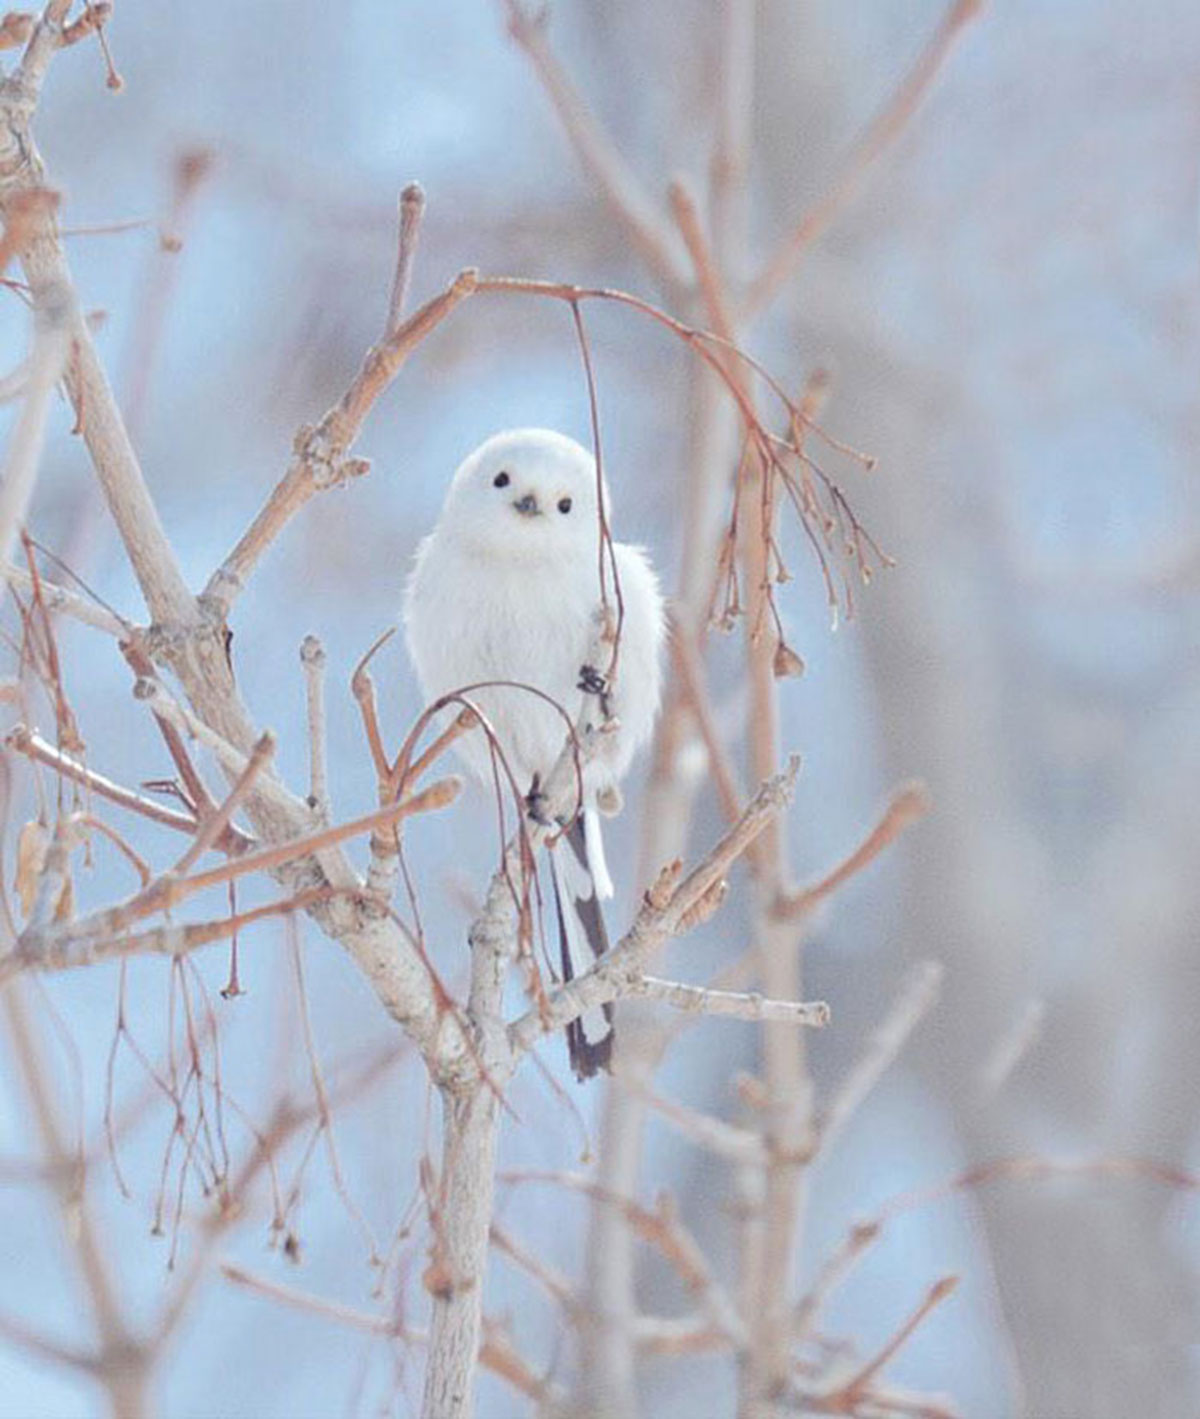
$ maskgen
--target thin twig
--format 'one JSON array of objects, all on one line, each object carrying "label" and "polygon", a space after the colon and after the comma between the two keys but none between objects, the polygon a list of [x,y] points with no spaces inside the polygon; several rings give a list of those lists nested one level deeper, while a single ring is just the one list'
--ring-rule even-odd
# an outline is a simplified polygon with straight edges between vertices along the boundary
[{"label": "thin twig", "polygon": [[750,1165],[761,1167],[766,1161],[766,1148],[758,1132],[729,1123],[722,1119],[689,1107],[635,1083],[627,1086],[637,1091],[650,1107],[683,1137],[726,1161],[742,1166]]},{"label": "thin twig", "polygon": [[326,657],[325,649],[318,637],[310,634],[302,642],[300,656],[305,676],[310,760],[310,784],[309,803],[321,821],[327,821],[330,813],[327,762],[327,737],[324,680]]},{"label": "thin twig", "polygon": [[589,1179],[572,1173],[524,1170],[501,1173],[500,1180],[510,1184],[545,1183],[581,1193],[604,1205],[618,1210],[636,1235],[660,1252],[704,1310],[709,1320],[736,1350],[746,1343],[746,1328],[728,1294],[713,1273],[695,1236],[683,1223],[673,1200],[665,1193],[660,1193],[652,1210],[632,1198],[615,1193]]},{"label": "thin twig", "polygon": [[[414,815],[443,808],[453,801],[461,787],[460,779],[446,778],[411,796],[372,813],[319,830],[299,839],[258,849],[201,872],[184,877],[166,873],[127,902],[75,920],[51,935],[27,930],[20,937],[18,955],[25,964],[58,968],[83,962],[63,959],[63,954],[99,948],[95,938],[107,937],[126,928],[131,922],[174,905],[199,892],[259,871],[270,871],[301,857],[318,854],[322,849]],[[46,963],[41,958],[45,953],[51,959]]]},{"label": "thin twig", "polygon": [[108,0],[86,0],[83,12],[78,18],[65,26],[61,38],[61,43],[64,48],[78,43],[90,35],[100,30],[111,18],[113,6]]},{"label": "thin twig", "polygon": [[785,917],[798,917],[807,914],[819,903],[834,893],[850,878],[863,870],[906,830],[930,812],[931,802],[927,788],[919,781],[900,786],[893,794],[879,821],[860,845],[845,859],[823,877],[809,886],[783,896],[777,904],[776,912]]},{"label": "thin twig", "polygon": [[221,1273],[226,1280],[239,1287],[286,1306],[372,1334],[413,1340],[414,1336],[397,1318],[363,1311],[321,1298],[252,1273],[237,1265],[226,1263],[220,1266]]},{"label": "thin twig", "polygon": [[21,1317],[0,1313],[0,1339],[23,1351],[35,1360],[54,1366],[81,1371],[93,1375],[100,1367],[99,1357],[88,1351],[68,1344],[31,1327]]},{"label": "thin twig", "polygon": [[780,1001],[766,998],[757,993],[728,992],[643,976],[628,987],[628,994],[658,1001],[686,1013],[710,1016],[721,1016],[752,1021],[773,1020],[821,1029],[829,1024],[830,1008],[825,1001],[805,1002]]},{"label": "thin twig", "polygon": [[509,1036],[516,1050],[526,1050],[543,1034],[562,1027],[588,1010],[612,1001],[637,988],[646,962],[669,938],[687,929],[689,914],[703,910],[721,884],[727,871],[776,818],[790,798],[800,760],[793,755],[787,770],[764,783],[739,819],[681,883],[681,864],[673,863],[661,872],[657,883],[648,891],[634,924],[618,944],[585,973],[549,992],[544,1002],[525,1013],[509,1027]]},{"label": "thin twig", "polygon": [[[113,612],[91,600],[54,583],[49,582],[39,576],[38,580],[43,600],[47,610],[65,614],[82,623],[103,631],[119,639],[128,635],[131,629],[130,624]],[[28,591],[32,589],[33,579],[28,569],[10,562],[3,570],[2,575],[9,585]]]},{"label": "thin twig", "polygon": [[983,10],[983,0],[954,0],[928,43],[894,94],[868,125],[829,190],[797,224],[751,286],[744,303],[743,316],[748,319],[762,310],[788,281],[809,245],[824,231],[853,196],[871,166],[903,130],[931,86],[960,32]]},{"label": "thin twig", "polygon": [[410,286],[425,208],[425,195],[420,183],[412,182],[402,190],[399,205],[399,226],[397,260],[388,307],[388,331],[395,330],[402,318]]},{"label": "thin twig", "polygon": [[51,399],[62,372],[69,346],[69,326],[72,298],[68,289],[54,283],[35,295],[35,328],[33,349],[20,412],[10,440],[0,484],[0,568],[7,567],[11,561],[18,534],[23,524],[38,471]]},{"label": "thin twig", "polygon": [[[194,816],[179,812],[122,786],[91,770],[50,744],[34,731],[18,724],[4,739],[5,748],[21,753],[122,807],[160,824],[190,834],[196,831],[199,822]],[[249,846],[249,840],[243,837],[242,847]]]},{"label": "thin twig", "polygon": [[186,875],[197,860],[220,840],[235,813],[251,792],[257,780],[275,753],[275,740],[270,731],[265,731],[254,747],[244,769],[219,807],[202,822],[194,840],[172,868],[172,872],[181,877]]},{"label": "thin twig", "polygon": [[556,112],[582,168],[600,190],[629,235],[640,256],[666,290],[673,291],[686,283],[686,266],[673,241],[670,229],[654,210],[650,200],[590,110],[549,45],[545,34],[546,14],[530,15],[521,0],[503,0],[510,35],[529,59]]},{"label": "thin twig", "polygon": [[843,1080],[820,1117],[819,1128],[822,1148],[826,1150],[891,1065],[917,1025],[937,1000],[943,976],[943,966],[937,961],[923,961],[912,970],[888,1013],[871,1034],[862,1055]]},{"label": "thin twig", "polygon": [[294,461],[244,535],[210,579],[201,601],[225,616],[263,554],[295,514],[316,494],[368,471],[365,461],[346,457],[370,409],[399,372],[414,349],[476,288],[476,272],[468,270],[461,272],[450,285],[382,338],[367,354],[356,376],[338,403],[331,408],[315,428],[301,428],[294,443]]},{"label": "thin twig", "polygon": [[802,1345],[812,1336],[825,1303],[836,1288],[840,1286],[857,1262],[876,1241],[882,1229],[882,1224],[876,1220],[855,1224],[840,1244],[827,1255],[811,1285],[796,1307],[793,1323],[793,1337],[795,1344]]},{"label": "thin twig", "polygon": [[958,1276],[949,1275],[941,1278],[930,1287],[926,1295],[891,1337],[869,1361],[858,1369],[851,1378],[831,1392],[826,1402],[835,1406],[832,1412],[850,1413],[857,1402],[867,1391],[871,1381],[889,1362],[936,1307],[951,1295],[958,1286]]}]

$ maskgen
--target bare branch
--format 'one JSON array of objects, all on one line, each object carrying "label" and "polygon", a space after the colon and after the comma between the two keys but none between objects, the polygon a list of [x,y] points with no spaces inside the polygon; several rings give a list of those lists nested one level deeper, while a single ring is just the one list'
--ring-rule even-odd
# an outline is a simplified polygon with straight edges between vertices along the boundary
[{"label": "bare branch", "polygon": [[[282,1305],[371,1334],[419,1345],[428,1344],[428,1336],[422,1330],[405,1326],[396,1318],[360,1310],[316,1296],[252,1273],[241,1267],[228,1263],[221,1266],[222,1275],[232,1284]],[[479,1346],[478,1361],[528,1397],[543,1401],[560,1398],[555,1389],[529,1369],[497,1326],[489,1324]]]},{"label": "bare branch", "polygon": [[[67,325],[74,352],[65,369],[65,380],[80,428],[152,616],[160,623],[184,628],[195,624],[196,608],[163,528],[77,302],[71,300]],[[17,72],[21,83],[6,87],[0,106],[8,137],[0,149],[0,206],[6,214],[32,190],[46,188],[44,171],[29,125],[45,70],[59,39],[70,0],[53,0],[42,14]],[[32,290],[73,290],[69,267],[54,228],[52,213],[40,213],[20,254]]]},{"label": "bare branch", "polygon": [[[52,189],[41,187],[30,187],[13,195],[5,210],[5,225],[3,235],[0,239],[0,276],[5,273],[12,260],[23,252],[40,223],[57,216],[61,200],[60,194]],[[5,380],[5,398],[12,398],[28,378],[28,361]]]},{"label": "bare branch", "polygon": [[824,1260],[810,1288],[796,1307],[793,1323],[793,1337],[796,1344],[801,1345],[813,1335],[822,1310],[829,1297],[842,1283],[858,1261],[879,1237],[883,1225],[878,1220],[855,1224],[843,1240]]},{"label": "bare branch", "polygon": [[658,1251],[697,1300],[710,1322],[736,1351],[746,1344],[746,1329],[731,1299],[712,1272],[697,1240],[681,1219],[674,1201],[665,1193],[660,1193],[653,1209],[645,1207],[633,1198],[618,1194],[584,1177],[564,1172],[521,1171],[501,1174],[501,1180],[511,1183],[545,1183],[581,1193],[608,1207],[616,1209],[637,1236]]},{"label": "bare branch", "polygon": [[77,1370],[94,1375],[99,1366],[99,1358],[87,1351],[70,1345],[36,1330],[19,1317],[0,1313],[0,1339],[23,1351],[34,1359],[65,1368]]},{"label": "bare branch", "polygon": [[[73,969],[99,959],[174,949],[179,955],[230,933],[236,926],[257,919],[253,912],[226,919],[215,926],[174,927],[133,937],[124,934],[132,922],[174,905],[198,892],[258,871],[271,871],[297,859],[317,854],[324,848],[408,816],[445,807],[457,796],[461,781],[448,777],[409,797],[363,817],[318,831],[305,837],[248,852],[225,863],[187,877],[166,873],[126,902],[55,927],[33,920],[20,937],[15,950],[0,960],[0,980],[26,967],[41,970]],[[276,903],[266,910],[269,915],[327,898],[331,889],[320,888],[298,894],[293,903]],[[167,943],[177,940],[178,946],[170,949]]]},{"label": "bare branch", "polygon": [[0,485],[0,567],[6,567],[11,561],[17,537],[24,521],[38,471],[50,403],[67,355],[72,298],[69,288],[53,282],[35,295],[35,334],[21,410],[10,440]]},{"label": "bare branch", "polygon": [[346,457],[370,409],[401,369],[411,353],[476,287],[476,272],[469,270],[461,272],[443,292],[387,334],[368,352],[359,371],[339,402],[331,408],[315,428],[302,428],[295,438],[293,463],[237,545],[209,580],[201,600],[224,618],[261,557],[291,518],[315,495],[368,471],[366,462]]},{"label": "bare branch", "polygon": [[86,0],[83,13],[75,20],[65,26],[61,38],[62,47],[70,47],[101,29],[111,18],[113,7],[109,0]]},{"label": "bare branch", "polygon": [[[77,1162],[62,1120],[60,1097],[46,1065],[45,1052],[36,1034],[22,982],[7,982],[0,991],[0,999],[17,1076],[24,1085],[61,1216],[65,1235],[78,1268],[80,1290],[99,1336],[99,1357],[116,1353],[123,1357],[119,1367],[98,1362],[93,1373],[107,1387],[115,1413],[132,1412],[133,1397],[140,1394],[146,1371],[146,1356],[126,1323],[116,1269],[105,1247],[104,1231],[97,1227],[86,1198],[80,1195]],[[61,1361],[69,1352],[52,1341]],[[35,1338],[26,1327],[23,1339],[27,1344]]]},{"label": "bare branch", "polygon": [[173,867],[172,872],[181,877],[186,875],[197,860],[216,844],[232,821],[233,815],[247,798],[259,776],[273,757],[275,749],[275,737],[268,730],[258,740],[241,773],[221,805],[203,820],[194,840]]},{"label": "bare branch", "polygon": [[34,16],[28,12],[20,11],[7,11],[0,20],[0,50],[5,50],[25,45],[32,34],[34,25]]},{"label": "bare branch", "polygon": [[789,802],[800,760],[793,755],[787,770],[764,783],[739,819],[681,884],[678,863],[662,871],[658,883],[649,891],[633,925],[623,939],[589,971],[549,993],[544,1005],[528,1011],[509,1028],[510,1040],[518,1051],[526,1050],[543,1034],[562,1027],[589,1009],[600,1006],[631,991],[642,977],[644,964],[668,939],[685,929],[685,919],[722,880],[726,872]]},{"label": "bare branch", "polygon": [[958,1285],[958,1276],[949,1275],[935,1282],[920,1303],[870,1361],[857,1370],[851,1378],[831,1391],[825,1398],[826,1412],[851,1413],[856,1403],[867,1394],[871,1381],[889,1362],[935,1308],[952,1294]]},{"label": "bare branch", "polygon": [[5,747],[44,765],[128,810],[158,823],[189,834],[196,831],[199,822],[195,817],[177,811],[122,786],[87,768],[43,739],[40,735],[23,725],[16,725],[4,739]]},{"label": "bare branch", "polygon": [[[159,679],[142,674],[134,686],[134,697],[148,706],[159,721],[168,724],[179,734],[197,741],[211,753],[229,778],[235,780],[246,771],[250,757],[172,696]],[[259,776],[256,787],[256,796],[276,806],[282,811],[311,822],[311,810],[272,775]],[[189,791],[194,791],[198,779],[187,784]],[[208,798],[207,790],[200,785],[204,798]],[[189,770],[194,778],[194,769]]]},{"label": "bare branch", "polygon": [[529,14],[521,0],[502,0],[508,16],[509,33],[529,59],[554,108],[584,172],[592,180],[626,231],[640,256],[664,288],[671,291],[686,283],[686,266],[673,241],[669,227],[662,221],[645,192],[585,103],[545,38],[545,12],[538,16]]},{"label": "bare branch", "polygon": [[751,1165],[761,1167],[766,1161],[766,1148],[758,1132],[731,1124],[722,1119],[689,1107],[635,1084],[631,1087],[673,1128],[683,1137],[717,1156],[740,1166]]},{"label": "bare branch", "polygon": [[579,1301],[575,1290],[569,1279],[549,1266],[544,1260],[515,1239],[511,1233],[497,1223],[493,1223],[490,1229],[490,1239],[495,1250],[511,1259],[517,1267],[531,1277],[564,1312],[570,1319],[576,1319],[579,1308]]},{"label": "bare branch", "polygon": [[685,1013],[718,1016],[755,1021],[774,1020],[821,1029],[830,1023],[830,1011],[826,1002],[793,1002],[768,999],[759,994],[722,991],[644,976],[629,986],[627,994],[659,1001]]},{"label": "bare branch", "polygon": [[943,967],[938,961],[923,961],[912,970],[888,1013],[871,1034],[862,1055],[843,1080],[819,1120],[821,1147],[827,1148],[891,1065],[916,1026],[937,1000],[943,976]]},{"label": "bare branch", "polygon": [[[119,616],[93,601],[39,576],[38,584],[44,605],[48,611],[63,613],[82,623],[103,631],[119,639],[129,634],[131,626]],[[32,591],[33,579],[28,569],[11,562],[0,573],[8,584],[24,591]]]},{"label": "bare branch", "polygon": [[415,1338],[396,1318],[376,1313],[366,1312],[332,1301],[327,1300],[254,1274],[237,1265],[226,1263],[219,1268],[225,1279],[236,1286],[293,1309],[303,1311],[367,1333],[411,1340]]},{"label": "bare branch", "polygon": [[425,208],[425,195],[420,183],[413,182],[405,187],[400,197],[397,263],[390,295],[388,313],[388,331],[395,330],[402,318],[410,286]]},{"label": "bare branch", "polygon": [[168,924],[136,933],[123,929],[112,935],[102,933],[82,938],[68,934],[43,943],[27,929],[25,934],[42,947],[36,954],[19,950],[0,958],[0,984],[27,970],[50,972],[79,969],[109,960],[120,960],[135,956],[158,955],[179,958],[214,942],[225,940],[258,921],[308,909],[332,895],[330,888],[315,888],[288,898],[214,920],[187,924]]},{"label": "bare branch", "polygon": [[1046,1001],[1040,997],[1027,1000],[1008,1027],[987,1053],[979,1069],[980,1090],[986,1095],[994,1094],[1001,1089],[1040,1037],[1047,1012]]},{"label": "bare branch", "polygon": [[74,0],[48,0],[39,19],[34,26],[30,40],[18,66],[16,75],[26,93],[25,108],[30,111],[36,102],[51,59],[60,45],[65,22]]},{"label": "bare branch", "polygon": [[836,217],[858,189],[869,168],[902,131],[929,90],[960,32],[983,10],[983,0],[954,0],[926,47],[893,95],[868,125],[830,189],[798,223],[751,286],[746,298],[743,314],[748,318],[762,311],[792,275],[806,250]]},{"label": "bare branch", "polygon": [[727,1349],[729,1345],[728,1338],[705,1319],[691,1316],[682,1317],[642,1316],[635,1317],[631,1330],[639,1352],[660,1356],[678,1357]]},{"label": "bare branch", "polygon": [[681,233],[696,275],[707,316],[716,334],[731,344],[734,339],[735,322],[725,291],[723,279],[717,267],[715,257],[704,231],[697,200],[690,186],[683,177],[675,177],[669,186],[668,193],[672,213]]},{"label": "bare branch", "polygon": [[723,0],[718,11],[719,74],[715,104],[715,133],[710,162],[710,199],[711,223],[717,257],[733,279],[740,279],[746,244],[751,150],[755,112],[756,76],[757,5],[754,0]]},{"label": "bare branch", "polygon": [[782,897],[776,907],[778,914],[787,917],[803,916],[832,894],[850,878],[863,870],[908,828],[925,816],[930,810],[931,802],[927,789],[920,781],[901,785],[893,794],[881,818],[865,839],[847,858],[814,884]]}]

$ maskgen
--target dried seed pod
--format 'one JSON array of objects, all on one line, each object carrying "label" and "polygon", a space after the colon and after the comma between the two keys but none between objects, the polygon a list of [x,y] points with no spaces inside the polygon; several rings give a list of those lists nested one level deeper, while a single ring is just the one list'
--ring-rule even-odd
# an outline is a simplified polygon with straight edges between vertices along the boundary
[{"label": "dried seed pod", "polygon": [[16,874],[14,885],[20,900],[22,916],[27,920],[31,914],[36,897],[39,881],[45,865],[51,839],[49,828],[39,820],[32,820],[23,826],[18,837]]},{"label": "dried seed pod", "polygon": [[789,678],[797,678],[803,675],[805,671],[805,663],[802,658],[781,640],[775,651],[773,666],[773,672],[776,679]]},{"label": "dried seed pod", "polygon": [[661,869],[653,884],[646,892],[645,899],[648,906],[657,911],[665,909],[669,903],[682,874],[682,861],[676,858]]}]

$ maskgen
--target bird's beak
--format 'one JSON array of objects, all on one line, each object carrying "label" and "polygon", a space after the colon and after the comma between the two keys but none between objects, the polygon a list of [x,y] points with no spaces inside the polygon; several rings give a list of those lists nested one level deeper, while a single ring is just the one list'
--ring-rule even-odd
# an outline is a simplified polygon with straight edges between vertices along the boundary
[{"label": "bird's beak", "polygon": [[533,494],[525,494],[521,498],[514,500],[513,505],[517,512],[525,516],[536,516],[539,511],[537,501]]}]

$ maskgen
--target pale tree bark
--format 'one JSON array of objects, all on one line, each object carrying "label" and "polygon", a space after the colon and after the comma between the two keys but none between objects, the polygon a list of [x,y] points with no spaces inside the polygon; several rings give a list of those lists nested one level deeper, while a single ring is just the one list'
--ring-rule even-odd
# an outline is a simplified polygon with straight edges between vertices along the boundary
[{"label": "pale tree bark", "polygon": [[[727,0],[712,17],[719,72],[708,200],[703,211],[684,181],[673,183],[670,204],[691,265],[685,291],[660,226],[647,217],[654,205],[619,158],[549,49],[543,27],[508,3],[511,29],[547,90],[577,157],[666,294],[736,349],[747,320],[777,296],[811,241],[832,220],[916,108],[977,3],[955,3],[909,75],[870,127],[835,186],[781,243],[775,255],[747,288],[748,185],[754,129],[757,7],[748,0]],[[728,799],[730,776],[694,683],[710,616],[728,491],[739,472],[740,427],[719,380],[709,368],[692,374],[683,500],[683,541],[675,633],[684,644],[658,733],[642,824],[640,874],[645,881],[661,862],[681,851],[707,767]],[[741,1359],[740,1412],[749,1418],[767,1414],[790,1389],[793,1345],[791,1288],[802,1233],[807,1166],[817,1147],[816,1116],[802,1038],[786,1025],[766,1018],[762,1030],[763,1149],[754,1167],[741,1169],[741,1302],[754,1317]],[[591,1214],[587,1270],[588,1323],[582,1334],[581,1406],[599,1419],[637,1412],[635,1238],[610,1207],[598,1206]],[[773,492],[764,498],[764,467],[752,457],[746,460],[737,546],[743,576],[749,705],[745,756],[753,780],[778,756],[778,677],[795,671],[796,659],[770,629],[766,603],[775,515]],[[801,949],[812,907],[823,893],[796,894],[791,887],[782,823],[774,822],[754,848],[751,935],[756,974],[767,997],[797,999],[801,984]],[[629,1196],[637,1190],[649,1082],[670,1036],[626,1010],[617,1057],[618,1082],[606,1097],[598,1168],[605,1187]],[[845,865],[846,876],[866,863],[925,808],[914,794],[911,816],[898,809]],[[754,400],[733,360],[726,371],[752,407]]]},{"label": "pale tree bark", "polygon": [[[316,424],[299,430],[288,466],[258,515],[196,596],[187,585],[79,306],[51,204],[29,200],[48,190],[31,123],[54,51],[103,26],[108,7],[90,6],[70,25],[71,0],[51,0],[29,33],[24,56],[0,89],[0,210],[39,307],[57,312],[35,346],[0,519],[6,548],[27,504],[55,377],[60,375],[150,617],[145,627],[87,610],[63,587],[42,588],[34,569],[5,572],[43,605],[80,613],[116,636],[134,677],[134,700],[165,740],[188,795],[186,812],[166,812],[23,726],[9,735],[8,748],[191,840],[183,854],[157,873],[136,858],[142,890],[74,920],[61,913],[75,819],[62,819],[36,870],[32,911],[0,961],[0,980],[137,955],[186,953],[264,917],[306,911],[359,968],[396,1026],[417,1050],[442,1103],[441,1165],[424,1180],[430,1231],[425,1419],[468,1419],[480,1362],[540,1404],[560,1394],[510,1349],[484,1309],[497,1149],[506,1089],[521,1060],[545,1037],[588,1010],[617,1000],[760,1022],[763,1064],[758,1125],[746,1128],[693,1119],[684,1126],[733,1153],[751,1182],[738,1299],[733,1300],[667,1197],[648,1209],[634,1196],[650,1079],[670,1033],[654,1026],[633,1031],[624,1070],[634,1089],[610,1093],[600,1178],[582,1188],[595,1202],[583,1368],[590,1406],[599,1414],[636,1413],[636,1345],[722,1347],[739,1365],[747,1417],[795,1400],[791,1281],[816,1126],[800,1028],[826,1024],[827,1008],[800,999],[800,945],[819,887],[792,892],[781,820],[799,768],[796,757],[779,773],[778,680],[796,671],[773,602],[775,512],[782,479],[811,537],[816,493],[787,479],[789,461],[801,466],[812,414],[740,350],[755,68],[755,5],[732,0],[720,9],[723,74],[707,205],[678,183],[662,205],[644,194],[557,64],[539,22],[508,3],[511,30],[530,55],[582,160],[675,308],[661,309],[627,292],[463,271],[409,317],[404,314],[424,200],[413,186],[401,198],[398,256],[383,331],[343,395]],[[227,619],[263,556],[309,499],[368,471],[351,451],[370,409],[424,339],[466,302],[489,296],[551,299],[571,305],[588,358],[579,307],[590,301],[613,302],[673,333],[694,360],[679,640],[641,847],[644,895],[628,931],[593,969],[568,984],[546,986],[532,961],[528,928],[534,854],[574,809],[578,775],[608,726],[603,693],[590,694],[543,795],[549,821],[527,817],[519,785],[511,784],[519,821],[470,932],[470,990],[464,1003],[449,997],[419,936],[390,907],[399,872],[399,823],[450,804],[458,781],[422,782],[458,733],[486,729],[472,706],[421,755],[417,747],[442,703],[429,709],[393,759],[385,747],[365,660],[353,683],[380,789],[377,812],[331,823],[320,645],[302,648],[309,716],[309,793],[293,791],[273,768],[274,739],[259,731],[235,681]],[[79,1250],[100,1333],[98,1356],[61,1360],[96,1368],[119,1415],[143,1412],[154,1364],[199,1282],[190,1271],[147,1342],[135,1338],[90,1242]],[[753,872],[752,944],[743,978],[700,987],[647,974],[656,955],[722,907],[728,872],[744,855]],[[741,589],[750,713],[745,752],[753,795],[740,792],[704,691],[703,644],[722,578]],[[692,1295],[698,1315],[675,1326],[637,1313],[634,1246],[656,1246]],[[209,921],[157,920],[206,888],[228,885],[251,873],[269,874],[287,893],[281,900]],[[681,858],[702,774],[686,770],[700,747],[718,781],[728,829],[689,873]],[[938,1290],[872,1362],[824,1392],[833,1412],[871,1414],[880,1369],[944,1293]],[[194,742],[213,755],[230,786],[223,798],[209,793],[189,754]],[[526,973],[527,1005],[512,1019],[505,1014],[505,983],[518,965]],[[614,664],[612,620],[600,615],[591,665]],[[842,881],[891,839],[880,829],[828,882]],[[344,849],[349,837],[370,834],[371,864],[361,877]],[[862,530],[843,500],[827,513],[858,547]],[[770,429],[758,381],[781,404],[786,434]],[[199,867],[208,850],[226,853],[222,867]],[[49,1131],[46,1151],[61,1162],[63,1142]],[[21,1017],[10,1011],[10,1032],[21,1041]]]}]

